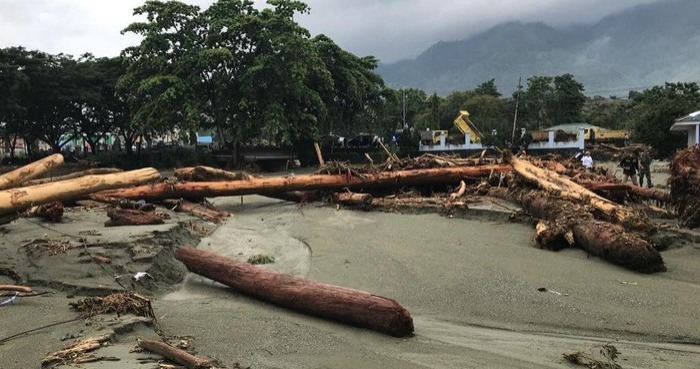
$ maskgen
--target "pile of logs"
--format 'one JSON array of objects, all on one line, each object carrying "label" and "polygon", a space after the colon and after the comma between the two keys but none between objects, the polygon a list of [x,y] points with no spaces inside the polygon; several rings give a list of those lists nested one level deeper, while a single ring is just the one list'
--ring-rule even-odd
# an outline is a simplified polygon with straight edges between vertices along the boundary
[{"label": "pile of logs", "polygon": [[697,145],[678,152],[675,156],[670,165],[670,177],[669,182],[671,190],[671,196],[681,224],[689,228],[695,228],[700,227],[700,146]]}]

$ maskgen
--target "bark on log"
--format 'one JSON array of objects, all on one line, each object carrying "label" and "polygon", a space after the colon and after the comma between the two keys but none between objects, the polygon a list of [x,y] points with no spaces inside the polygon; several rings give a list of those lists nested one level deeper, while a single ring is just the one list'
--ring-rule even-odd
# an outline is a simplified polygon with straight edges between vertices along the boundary
[{"label": "bark on log", "polygon": [[246,180],[251,178],[251,175],[243,171],[235,172],[204,166],[198,166],[194,167],[189,167],[176,169],[174,174],[177,179],[181,181],[192,181],[196,182],[211,181],[223,181]]},{"label": "bark on log", "polygon": [[[510,195],[529,213],[535,217],[546,220],[557,229],[547,237],[566,235],[561,230],[572,230],[575,245],[594,255],[618,265],[641,272],[650,273],[666,270],[661,255],[651,244],[641,237],[634,233],[625,231],[621,226],[607,222],[595,220],[592,214],[573,202],[555,198],[541,191],[520,191],[522,192]],[[567,238],[557,240],[559,244],[548,238],[544,239],[549,242],[542,245],[543,248],[556,249],[566,247],[560,243]]]},{"label": "bark on log", "polygon": [[357,206],[368,207],[372,202],[373,198],[371,194],[363,193],[340,192],[332,194],[332,198],[333,202],[345,205],[353,206]]},{"label": "bark on log", "polygon": [[187,352],[172,346],[164,342],[156,341],[139,341],[138,345],[145,350],[161,356],[170,361],[184,366],[189,369],[207,369],[212,367],[209,361],[195,356]]},{"label": "bark on log", "polygon": [[154,212],[146,212],[134,209],[113,209],[108,211],[107,216],[111,219],[104,223],[106,227],[116,226],[139,225],[150,225],[163,224],[164,222],[158,213]]},{"label": "bark on log", "polygon": [[670,194],[665,192],[641,187],[623,183],[614,183],[592,182],[586,182],[581,184],[592,191],[622,191],[639,197],[645,199],[652,200],[664,203],[668,203],[672,201]]},{"label": "bark on log", "polygon": [[276,192],[318,190],[339,190],[345,188],[361,188],[365,189],[388,186],[421,185],[452,183],[468,178],[477,178],[488,177],[491,173],[508,172],[512,169],[507,165],[486,165],[484,166],[409,170],[404,171],[386,172],[375,174],[364,174],[364,179],[358,176],[340,175],[305,175],[290,177],[262,178],[255,178],[245,181],[213,182],[190,182],[171,184],[164,183],[110,191],[101,192],[95,195],[116,198],[122,198],[155,200],[171,198],[211,197],[269,193]]},{"label": "bark on log", "polygon": [[78,178],[89,175],[97,175],[119,173],[124,171],[116,168],[94,168],[91,169],[80,171],[75,172],[60,176],[43,178],[32,180],[27,182],[26,185],[34,185],[61,181],[65,180]]},{"label": "bark on log", "polygon": [[0,175],[0,190],[2,190],[16,187],[22,184],[22,183],[38,177],[63,164],[63,156],[60,154],[54,154],[4,174]]},{"label": "bark on log", "polygon": [[302,278],[270,271],[260,267],[235,261],[210,252],[189,247],[181,247],[175,252],[175,257],[186,265],[188,270],[226,285],[243,293],[281,306],[312,315],[334,320],[373,330],[396,337],[409,336],[413,331],[413,322],[409,312],[394,300],[362,291],[318,282]]},{"label": "bark on log", "polygon": [[224,218],[232,216],[230,212],[213,208],[208,207],[203,205],[194,203],[186,200],[181,200],[176,202],[173,210],[177,212],[184,212],[213,222],[220,223]]},{"label": "bark on log", "polygon": [[651,232],[654,228],[648,218],[642,213],[630,208],[622,206],[600,196],[580,185],[568,178],[551,171],[545,169],[539,168],[525,160],[522,160],[511,155],[506,155],[505,160],[510,163],[515,171],[523,178],[527,181],[549,192],[555,193],[564,198],[584,203],[588,203],[609,218],[615,220],[627,228],[644,232]]},{"label": "bark on log", "polygon": [[0,215],[12,213],[29,208],[34,205],[38,205],[55,201],[66,201],[78,199],[94,192],[142,184],[156,180],[160,178],[159,172],[152,168],[146,168],[132,171],[111,174],[86,176],[74,179],[32,186],[11,189],[0,191]]}]

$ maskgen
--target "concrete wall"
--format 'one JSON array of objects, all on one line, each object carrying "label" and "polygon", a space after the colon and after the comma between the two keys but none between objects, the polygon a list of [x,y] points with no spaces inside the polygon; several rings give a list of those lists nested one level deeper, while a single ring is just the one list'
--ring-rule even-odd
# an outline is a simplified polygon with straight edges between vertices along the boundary
[{"label": "concrete wall", "polygon": [[[531,143],[528,147],[529,150],[539,150],[548,149],[552,150],[567,149],[577,149],[582,150],[585,148],[584,133],[584,129],[580,128],[577,136],[577,140],[574,141],[554,142],[555,132],[552,130],[549,131],[548,141]],[[443,134],[438,145],[427,145],[419,144],[419,151],[424,152],[462,151],[471,150],[479,150],[484,148],[481,143],[470,143],[470,134],[466,133],[464,144],[453,145],[455,144],[446,144],[446,138]]]}]

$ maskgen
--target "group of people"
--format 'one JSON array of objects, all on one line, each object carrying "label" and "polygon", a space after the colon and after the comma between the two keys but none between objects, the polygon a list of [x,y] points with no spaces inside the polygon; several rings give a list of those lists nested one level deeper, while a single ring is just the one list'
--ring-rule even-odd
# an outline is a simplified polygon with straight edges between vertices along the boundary
[{"label": "group of people", "polygon": [[[636,151],[624,154],[619,165],[623,171],[623,182],[626,183],[630,178],[633,185],[643,186],[645,176],[648,188],[652,188],[650,164],[652,160],[649,152],[645,151],[635,150]],[[639,181],[637,181],[637,173],[639,173]]]},{"label": "group of people", "polygon": [[[635,186],[643,186],[645,177],[648,188],[652,188],[651,172],[650,167],[652,160],[649,151],[636,150],[624,154],[619,165],[622,169],[623,173],[623,183],[627,183],[630,179]],[[592,170],[594,166],[594,163],[589,150],[576,155],[576,158],[580,160],[583,166],[587,169]],[[637,173],[639,173],[639,180],[638,182]]]}]

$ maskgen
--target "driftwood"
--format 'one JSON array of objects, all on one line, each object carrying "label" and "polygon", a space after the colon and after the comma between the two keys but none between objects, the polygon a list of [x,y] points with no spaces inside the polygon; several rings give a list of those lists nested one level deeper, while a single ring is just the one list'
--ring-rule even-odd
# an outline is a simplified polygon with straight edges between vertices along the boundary
[{"label": "driftwood", "polygon": [[466,184],[464,181],[460,181],[460,185],[456,192],[450,194],[450,200],[454,201],[455,200],[463,196],[466,190]]},{"label": "driftwood", "polygon": [[[661,255],[649,242],[633,232],[628,232],[621,226],[608,222],[596,220],[590,210],[574,202],[551,195],[541,191],[520,190],[509,194],[509,198],[516,201],[529,213],[535,217],[543,220],[543,224],[538,224],[536,240],[541,248],[556,250],[575,245],[598,257],[633,270],[648,273],[666,270]],[[496,191],[492,195],[499,196]]]},{"label": "driftwood", "polygon": [[591,182],[585,182],[581,184],[588,189],[595,192],[601,191],[616,192],[623,192],[643,199],[656,201],[662,203],[667,203],[671,202],[671,194],[664,192],[624,183]]},{"label": "driftwood", "polygon": [[386,334],[398,337],[409,336],[413,331],[413,321],[409,312],[394,300],[358,290],[322,283],[299,277],[273,272],[260,267],[232,260],[210,252],[189,247],[180,247],[175,254],[176,258],[185,264],[188,270],[226,285],[245,294],[288,308],[308,314],[374,330]]},{"label": "driftwood", "polygon": [[649,219],[644,214],[631,208],[622,206],[598,195],[573,181],[567,177],[560,175],[555,172],[545,169],[539,168],[526,160],[519,159],[511,155],[506,155],[505,160],[511,164],[513,168],[522,178],[531,183],[550,193],[558,194],[562,198],[589,204],[609,218],[629,229],[645,232],[651,232],[653,227]]},{"label": "driftwood", "polygon": [[172,202],[168,202],[168,206],[173,206],[173,211],[178,212],[183,212],[217,223],[223,221],[223,219],[231,216],[230,212],[210,207],[184,200],[180,200],[172,204]]},{"label": "driftwood", "polygon": [[106,227],[135,225],[150,225],[163,224],[164,222],[160,215],[155,212],[149,212],[133,209],[112,209],[107,212],[107,216],[111,219],[104,223]]},{"label": "driftwood", "polygon": [[32,289],[30,287],[15,285],[0,285],[0,291],[13,291],[27,293],[31,293]]},{"label": "driftwood", "polygon": [[486,165],[482,166],[408,170],[404,171],[382,172],[376,174],[366,173],[361,176],[347,175],[304,175],[288,177],[264,178],[255,178],[244,181],[212,182],[188,182],[171,184],[165,183],[102,192],[95,195],[104,197],[156,200],[171,198],[181,198],[229,196],[252,194],[261,194],[279,192],[317,190],[340,190],[346,188],[358,188],[367,189],[390,186],[441,184],[455,183],[466,178],[478,178],[487,177],[493,173],[508,172],[512,169],[507,165]]},{"label": "driftwood", "polygon": [[160,174],[153,167],[126,172],[102,175],[94,175],[68,180],[0,191],[0,215],[12,213],[29,208],[34,205],[38,205],[55,201],[66,201],[78,199],[94,192],[146,183],[160,178]]},{"label": "driftwood", "polygon": [[36,216],[45,220],[53,222],[60,222],[62,218],[64,211],[64,207],[62,202],[57,201],[49,203],[40,205],[30,211]]},{"label": "driftwood", "polygon": [[105,359],[104,357],[99,357],[92,354],[90,352],[94,351],[105,345],[107,345],[110,340],[110,335],[104,335],[102,336],[94,337],[79,341],[76,341],[63,349],[49,355],[42,360],[42,367],[67,364],[76,364],[99,361]]},{"label": "driftwood", "polygon": [[209,361],[195,356],[187,352],[172,346],[164,342],[147,340],[148,341],[139,341],[137,345],[145,350],[163,357],[170,361],[184,366],[189,369],[204,369],[211,368]]},{"label": "driftwood", "polygon": [[0,190],[2,190],[16,187],[22,184],[22,183],[38,177],[63,164],[63,156],[60,154],[54,154],[4,174],[0,175]]},{"label": "driftwood", "polygon": [[176,169],[174,174],[177,179],[181,181],[192,181],[196,182],[209,181],[222,181],[245,180],[249,179],[253,176],[245,172],[241,171],[237,172],[233,172],[215,168],[204,166],[197,166],[195,167],[189,167]]},{"label": "driftwood", "polygon": [[89,175],[97,175],[117,173],[124,171],[116,168],[93,168],[89,169],[75,172],[60,176],[43,178],[32,180],[27,182],[26,185],[34,185],[61,181],[65,180],[78,178]]},{"label": "driftwood", "polygon": [[340,192],[332,194],[332,198],[333,202],[340,204],[351,206],[357,206],[368,207],[372,202],[373,198],[371,194],[363,193]]}]

